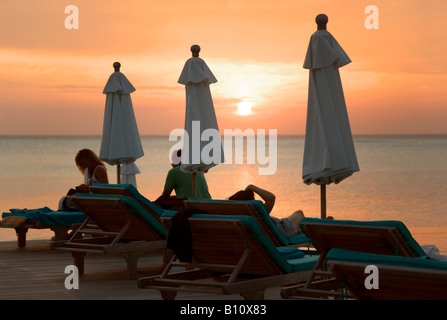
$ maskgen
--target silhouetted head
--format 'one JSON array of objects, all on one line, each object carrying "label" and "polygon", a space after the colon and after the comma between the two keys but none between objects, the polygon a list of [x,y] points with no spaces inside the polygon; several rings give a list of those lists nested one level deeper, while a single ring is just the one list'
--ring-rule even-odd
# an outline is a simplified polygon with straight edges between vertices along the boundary
[{"label": "silhouetted head", "polygon": [[83,149],[79,150],[75,157],[75,161],[76,165],[83,174],[85,168],[94,168],[99,165],[101,165],[105,167],[104,163],[100,160],[96,153],[90,149]]},{"label": "silhouetted head", "polygon": [[251,190],[240,190],[228,198],[228,200],[254,200],[254,192]]},{"label": "silhouetted head", "polygon": [[119,62],[115,62],[114,64],[113,62],[113,66],[115,70],[115,72],[119,72],[120,70],[121,64]]},{"label": "silhouetted head", "polygon": [[181,154],[182,150],[180,149],[176,150],[174,150],[171,155],[171,164],[173,167],[177,166],[181,164]]}]

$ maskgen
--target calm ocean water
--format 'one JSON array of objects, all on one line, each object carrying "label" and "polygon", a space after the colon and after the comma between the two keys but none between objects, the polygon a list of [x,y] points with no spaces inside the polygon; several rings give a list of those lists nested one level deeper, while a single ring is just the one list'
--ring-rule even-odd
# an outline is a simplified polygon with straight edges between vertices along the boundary
[{"label": "calm ocean water", "polygon": [[[338,219],[371,220],[401,220],[411,227],[447,226],[447,136],[356,136],[354,140],[360,168],[359,172],[337,185],[328,185],[327,190],[327,213]],[[101,137],[0,137],[0,212],[6,212],[11,208],[32,209],[48,206],[56,211],[59,199],[72,187],[83,183],[83,177],[74,164],[74,156],[80,148],[90,148],[99,153]],[[306,216],[319,217],[320,203],[319,186],[303,184],[301,177],[302,159],[304,147],[304,136],[284,136],[278,137],[277,158],[277,169],[274,175],[258,175],[258,169],[266,165],[249,164],[221,164],[211,169],[206,175],[210,191],[214,199],[223,199],[251,183],[267,189],[276,194],[277,200],[272,215],[283,217],[298,209],[302,209]],[[168,153],[175,142],[170,142],[167,137],[152,137],[142,137],[145,156],[136,162],[141,172],[137,177],[138,190],[148,198],[154,200],[162,193],[166,173],[170,168]],[[107,166],[110,182],[116,182],[116,167]]]}]

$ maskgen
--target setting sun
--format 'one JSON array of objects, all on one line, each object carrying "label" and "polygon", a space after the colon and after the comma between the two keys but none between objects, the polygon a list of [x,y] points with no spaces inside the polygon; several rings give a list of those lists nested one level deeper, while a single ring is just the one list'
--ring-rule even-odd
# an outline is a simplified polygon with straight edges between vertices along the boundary
[{"label": "setting sun", "polygon": [[[77,0],[70,5],[51,0],[29,1],[0,1],[3,17],[0,23],[2,29],[0,55],[2,66],[0,70],[2,101],[0,105],[0,135],[77,135],[80,122],[86,135],[101,135],[105,98],[102,92],[109,76],[114,72],[113,63],[119,60],[122,72],[137,90],[131,96],[138,123],[151,123],[140,127],[138,132],[143,135],[169,135],[170,131],[184,126],[185,88],[177,82],[185,62],[191,57],[191,44],[198,44],[201,48],[200,55],[219,82],[209,85],[219,127],[230,128],[237,124],[245,127],[276,128],[284,135],[305,135],[307,110],[309,71],[303,67],[311,36],[317,31],[316,14],[325,13],[329,18],[327,29],[339,43],[352,62],[340,69],[352,134],[447,134],[447,62],[442,33],[447,1],[431,0],[429,5],[418,5],[419,1],[398,0],[392,1],[375,1],[376,14],[369,13],[370,6],[355,0],[345,0],[342,5],[334,5],[334,1],[282,1],[281,5],[265,0],[196,1],[193,7],[186,1],[174,0],[168,3],[149,1]],[[121,40],[119,48],[110,39],[110,34]]]},{"label": "setting sun", "polygon": [[238,105],[238,114],[243,116],[251,114],[252,104],[251,102],[245,101],[240,101]]}]

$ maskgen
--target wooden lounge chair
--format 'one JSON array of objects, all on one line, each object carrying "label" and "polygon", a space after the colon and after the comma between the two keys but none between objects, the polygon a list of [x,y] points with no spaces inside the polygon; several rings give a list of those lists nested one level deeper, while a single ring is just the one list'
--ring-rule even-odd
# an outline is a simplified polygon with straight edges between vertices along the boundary
[{"label": "wooden lounge chair", "polygon": [[426,257],[425,253],[419,245],[412,237],[409,231],[401,221],[370,221],[366,222],[341,220],[325,220],[309,218],[304,218],[301,222],[300,227],[305,234],[311,239],[313,244],[320,254],[320,258],[315,267],[312,275],[306,283],[281,289],[281,296],[284,298],[300,298],[309,296],[314,297],[344,297],[344,293],[338,292],[340,284],[325,267],[325,260],[327,255],[331,249],[337,248],[361,252],[387,255],[394,256],[417,257]]},{"label": "wooden lounge chair", "polygon": [[51,229],[56,235],[51,239],[50,246],[53,249],[59,245],[69,237],[68,233],[72,228],[72,226],[83,222],[86,218],[82,212],[54,211],[45,206],[44,208],[34,209],[11,209],[11,212],[4,212],[2,215],[3,219],[0,222],[0,227],[9,228],[14,228],[17,235],[17,243],[18,247],[23,248],[26,246],[26,235],[29,229]]},{"label": "wooden lounge chair", "polygon": [[[327,257],[327,264],[329,269],[343,284],[356,299],[393,300],[447,300],[447,262],[437,261],[422,257],[416,258],[362,253],[338,249],[332,249]],[[370,265],[377,267],[376,288],[365,285],[365,281],[370,285],[371,281],[366,279],[370,274],[365,272],[365,268]]]},{"label": "wooden lounge chair", "polygon": [[[192,237],[193,258],[191,263],[187,262],[180,262],[175,254],[160,276],[140,278],[137,285],[141,288],[150,288],[159,290],[163,299],[174,299],[178,291],[212,292],[226,295],[239,294],[247,299],[263,299],[266,288],[279,286],[304,281],[310,276],[312,267],[317,260],[317,256],[304,255],[299,259],[288,260],[282,256],[278,250],[265,235],[254,218],[249,216],[230,216],[199,214],[193,214],[188,219]],[[186,271],[174,272],[172,267],[184,267]],[[160,219],[171,219],[164,216]]]},{"label": "wooden lounge chair", "polygon": [[194,209],[204,211],[210,214],[223,215],[245,215],[254,217],[264,232],[270,239],[275,246],[305,246],[310,243],[310,239],[302,233],[289,237],[284,236],[279,230],[274,223],[267,212],[262,201],[257,200],[249,201],[210,200],[197,200],[191,199],[184,202],[185,209]]},{"label": "wooden lounge chair", "polygon": [[[87,215],[87,220],[75,231],[70,239],[59,250],[70,251],[81,275],[84,271],[84,258],[87,253],[121,253],[127,261],[128,279],[135,279],[137,271],[137,262],[140,255],[147,251],[164,249],[166,245],[167,230],[135,200],[128,197],[85,194],[80,194],[73,197],[73,202]],[[91,227],[90,222],[94,222],[94,228]]]}]

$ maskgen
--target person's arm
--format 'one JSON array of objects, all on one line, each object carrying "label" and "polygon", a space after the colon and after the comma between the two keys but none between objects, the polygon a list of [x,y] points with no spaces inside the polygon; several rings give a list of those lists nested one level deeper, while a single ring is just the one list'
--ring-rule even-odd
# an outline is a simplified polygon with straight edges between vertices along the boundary
[{"label": "person's arm", "polygon": [[85,184],[82,184],[76,187],[76,191],[83,193],[89,193],[90,191],[90,186]]},{"label": "person's arm", "polygon": [[107,172],[105,168],[101,166],[98,166],[95,171],[95,176],[98,182],[99,183],[104,184],[108,184],[109,182]]},{"label": "person's arm", "polygon": [[171,169],[168,173],[166,178],[164,188],[161,197],[170,197],[170,196],[176,185],[176,181],[174,171]]},{"label": "person's arm", "polygon": [[276,198],[276,196],[272,193],[268,191],[258,187],[254,185],[248,185],[245,190],[250,190],[254,192],[260,196],[264,201],[264,205],[268,213],[270,214],[274,206]]},{"label": "person's arm", "polygon": [[[95,171],[95,176],[98,182],[99,183],[104,184],[109,184],[107,172],[105,168],[101,167],[98,166]],[[82,184],[76,187],[76,191],[77,190],[83,193],[89,193],[90,191],[90,189],[91,183],[87,184]]]}]

